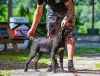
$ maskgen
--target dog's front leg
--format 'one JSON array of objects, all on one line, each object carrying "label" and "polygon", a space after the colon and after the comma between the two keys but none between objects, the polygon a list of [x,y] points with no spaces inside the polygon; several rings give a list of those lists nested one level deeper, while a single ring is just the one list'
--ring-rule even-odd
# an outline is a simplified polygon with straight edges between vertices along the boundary
[{"label": "dog's front leg", "polygon": [[56,65],[55,60],[56,62],[55,55],[55,50],[53,50],[51,54],[52,60],[52,64],[53,72],[56,73]]},{"label": "dog's front leg", "polygon": [[60,66],[60,71],[63,72],[64,72],[63,65],[63,60],[64,50],[60,50],[59,54]]}]

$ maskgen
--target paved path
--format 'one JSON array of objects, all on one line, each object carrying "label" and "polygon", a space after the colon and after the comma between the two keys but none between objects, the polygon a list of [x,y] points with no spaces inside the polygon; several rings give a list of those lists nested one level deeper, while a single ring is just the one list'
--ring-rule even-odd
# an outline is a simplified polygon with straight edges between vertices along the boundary
[{"label": "paved path", "polygon": [[83,57],[82,57],[78,59],[79,58],[75,59],[74,60],[75,67],[77,70],[77,72],[72,73],[67,71],[67,66],[66,68],[67,64],[67,60],[65,58],[64,61],[64,68],[65,72],[63,73],[59,72],[55,73],[51,72],[46,72],[46,68],[40,69],[38,70],[41,72],[36,72],[32,69],[29,69],[29,71],[25,73],[24,71],[23,73],[23,69],[14,70],[14,73],[10,76],[100,76],[100,69],[96,69],[94,65],[95,63],[99,62],[100,64],[100,56],[98,55],[87,55]]}]

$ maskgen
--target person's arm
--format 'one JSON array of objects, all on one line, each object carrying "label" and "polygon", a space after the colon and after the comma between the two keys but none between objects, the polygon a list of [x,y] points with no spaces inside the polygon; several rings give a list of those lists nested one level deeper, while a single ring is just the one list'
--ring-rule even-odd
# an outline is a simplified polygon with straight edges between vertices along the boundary
[{"label": "person's arm", "polygon": [[75,13],[74,5],[72,1],[73,0],[68,0],[70,1],[65,2],[65,4],[67,7],[68,8],[67,13],[64,19],[65,19],[69,20]]},{"label": "person's arm", "polygon": [[66,15],[62,21],[61,23],[61,27],[68,27],[69,26],[69,22],[68,22],[71,17],[75,14],[74,4],[73,4],[72,0],[67,0],[69,1],[65,2],[65,4],[68,9]]},{"label": "person's arm", "polygon": [[31,26],[30,30],[29,30],[27,35],[29,36],[33,36],[34,35],[39,22],[40,22],[41,16],[42,16],[43,4],[41,5],[37,4],[37,7],[34,13],[32,26]]}]

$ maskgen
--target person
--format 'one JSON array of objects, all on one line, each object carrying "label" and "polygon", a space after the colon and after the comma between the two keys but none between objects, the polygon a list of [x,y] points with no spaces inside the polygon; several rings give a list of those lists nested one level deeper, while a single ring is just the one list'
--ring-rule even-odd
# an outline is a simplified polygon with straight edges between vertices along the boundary
[{"label": "person", "polygon": [[44,3],[45,1],[46,5],[47,12],[46,17],[46,26],[48,31],[47,35],[51,38],[55,37],[55,35],[57,32],[59,28],[63,27],[65,28],[66,26],[66,32],[69,30],[68,34],[67,32],[66,35],[66,40],[65,42],[67,47],[68,53],[68,71],[74,71],[74,65],[73,61],[74,51],[74,36],[75,30],[74,32],[75,22],[75,13],[74,4],[73,0],[36,0],[37,4],[36,10],[35,10],[33,18],[33,22],[31,27],[27,34],[29,35],[27,36],[34,36],[35,32],[39,22],[40,22],[41,16],[42,18],[42,14]]}]

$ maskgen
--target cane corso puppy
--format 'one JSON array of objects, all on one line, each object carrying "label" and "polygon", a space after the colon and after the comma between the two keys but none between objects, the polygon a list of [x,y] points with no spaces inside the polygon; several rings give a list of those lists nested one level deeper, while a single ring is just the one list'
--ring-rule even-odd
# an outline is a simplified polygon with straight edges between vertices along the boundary
[{"label": "cane corso puppy", "polygon": [[[53,38],[34,38],[30,40],[32,40],[32,44],[29,57],[27,61],[25,62],[25,66],[24,71],[27,72],[28,70],[28,66],[31,60],[36,56],[37,56],[35,60],[34,61],[34,69],[37,70],[37,63],[38,61],[41,57],[43,53],[48,54],[50,54],[52,59],[52,64],[53,72],[56,72],[55,55],[58,53],[60,62],[60,70],[63,71],[64,71],[63,66],[63,59],[65,44],[65,34],[64,33],[65,29],[64,28],[60,28],[62,29],[59,29],[57,36]],[[61,49],[62,48],[64,49]]]}]

